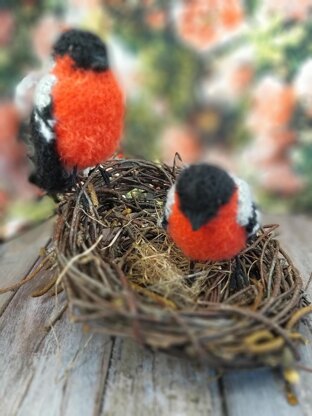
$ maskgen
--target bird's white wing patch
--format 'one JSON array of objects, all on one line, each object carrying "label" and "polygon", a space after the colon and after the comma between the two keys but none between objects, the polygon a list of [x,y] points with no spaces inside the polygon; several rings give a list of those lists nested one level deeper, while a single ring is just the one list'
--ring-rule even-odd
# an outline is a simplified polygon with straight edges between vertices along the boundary
[{"label": "bird's white wing patch", "polygon": [[16,107],[23,118],[27,119],[30,115],[33,108],[34,102],[34,97],[36,86],[42,77],[42,72],[36,71],[38,72],[31,72],[19,82],[15,89],[15,95],[14,99]]},{"label": "bird's white wing patch", "polygon": [[168,223],[169,216],[171,215],[172,207],[174,203],[175,187],[175,185],[173,185],[169,190],[167,194],[166,204],[165,205],[164,210],[163,217],[158,220],[158,226],[161,227],[166,228]]},{"label": "bird's white wing patch", "polygon": [[53,74],[47,74],[42,77],[37,85],[35,90],[34,105],[34,115],[36,124],[41,135],[48,143],[55,138],[54,131],[55,120],[52,119],[52,116],[49,117],[46,110],[50,108],[52,103],[52,89],[57,79]]},{"label": "bird's white wing patch", "polygon": [[169,190],[167,194],[167,198],[165,208],[164,215],[165,213],[165,218],[168,219],[171,213],[174,202],[175,189],[175,185],[173,185]]},{"label": "bird's white wing patch", "polygon": [[48,74],[44,76],[43,76],[38,83],[35,90],[35,94],[34,103],[36,108],[40,111],[44,110],[43,109],[51,104],[51,97],[52,89],[57,80],[55,76],[52,74]]},{"label": "bird's white wing patch", "polygon": [[237,220],[240,225],[245,226],[248,224],[249,220],[253,214],[253,199],[251,191],[249,185],[243,180],[233,175],[232,174],[232,178],[237,186],[238,190],[238,205]]},{"label": "bird's white wing patch", "polygon": [[37,111],[35,109],[34,115],[36,123],[40,133],[44,138],[47,142],[49,142],[55,138],[53,128],[54,124],[55,124],[53,120],[43,120],[43,118],[39,115]]}]

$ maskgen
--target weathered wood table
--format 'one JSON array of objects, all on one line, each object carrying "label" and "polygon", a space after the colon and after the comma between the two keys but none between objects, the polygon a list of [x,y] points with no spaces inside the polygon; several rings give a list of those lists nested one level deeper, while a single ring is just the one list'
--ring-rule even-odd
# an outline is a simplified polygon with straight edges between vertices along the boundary
[{"label": "weathered wood table", "polygon": [[[287,402],[283,382],[273,371],[265,369],[250,371],[239,371],[218,375],[206,366],[200,366],[160,353],[154,353],[144,350],[129,340],[87,333],[77,324],[71,324],[65,313],[59,321],[53,319],[62,307],[62,297],[54,298],[45,296],[37,298],[29,297],[38,283],[35,279],[14,292],[0,296],[0,416],[46,416],[59,415],[86,416],[90,415],[143,416],[169,415],[257,416],[312,415],[312,373],[301,372],[301,381],[297,388],[299,404],[291,407]],[[46,244],[51,233],[52,223],[47,223],[0,247],[0,287],[12,284],[24,277],[33,267],[40,248]],[[302,217],[285,217],[267,217],[268,222],[279,222],[282,242],[306,280],[312,268],[312,220]],[[312,346],[308,345],[302,348],[303,363],[312,367]],[[311,320],[301,326],[307,339],[312,339]]]}]

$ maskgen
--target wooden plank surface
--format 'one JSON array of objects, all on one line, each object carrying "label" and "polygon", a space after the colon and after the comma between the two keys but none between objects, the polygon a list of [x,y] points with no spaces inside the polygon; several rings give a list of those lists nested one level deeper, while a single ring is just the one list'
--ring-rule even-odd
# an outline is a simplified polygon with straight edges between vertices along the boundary
[{"label": "wooden plank surface", "polygon": [[[0,245],[0,287],[4,287],[20,280],[25,276],[31,268],[38,257],[38,253],[41,247],[44,247],[51,234],[53,221],[50,221],[35,227],[31,232],[26,232],[23,236],[14,239],[8,243]],[[13,295],[11,291],[10,293],[4,294],[0,296],[0,316],[1,312]]]},{"label": "wooden plank surface", "polygon": [[[271,221],[280,222],[279,237],[283,245],[293,259],[295,264],[302,274],[304,282],[307,283],[312,271],[312,219],[302,215],[298,216],[277,218],[273,216],[269,217]],[[301,409],[305,416],[312,416],[312,373],[305,372],[301,372],[301,382],[297,389]],[[302,362],[312,368],[312,314],[305,320],[305,324],[301,325],[301,331],[304,335],[309,343],[306,347],[301,347]],[[312,281],[307,290],[310,301],[312,300]]]},{"label": "wooden plank surface", "polygon": [[[33,416],[50,415],[110,415],[150,415],[166,415],[263,416],[312,416],[312,400],[311,396],[312,375],[304,372],[299,388],[300,404],[293,408],[286,402],[283,382],[273,372],[265,370],[233,372],[219,377],[206,366],[199,367],[187,361],[142,349],[131,341],[83,332],[81,326],[70,324],[65,315],[51,327],[51,318],[63,305],[64,299],[62,294],[56,300],[48,297],[32,298],[31,293],[45,275],[19,289],[14,296],[3,301],[0,322],[0,416],[18,415]],[[16,281],[26,273],[34,262],[39,248],[46,242],[50,232],[48,228],[40,231],[36,230],[0,248],[0,276],[6,284]],[[312,256],[310,238],[312,231],[312,221],[303,217],[288,218],[269,218],[269,223],[278,221],[282,224],[281,239],[306,280],[312,268]],[[303,349],[303,359],[309,366],[312,361],[312,350],[310,345]],[[306,335],[311,338],[311,326],[309,322],[303,329]]]},{"label": "wooden plank surface", "polygon": [[192,363],[160,353],[154,353],[138,346],[132,341],[117,339],[114,344],[112,359],[107,381],[107,386],[103,403],[102,415],[117,416],[121,415],[152,416],[165,415],[169,416],[182,415],[196,415],[219,416],[223,415],[221,400],[215,375],[207,366],[197,366]]},{"label": "wooden plank surface", "polygon": [[[270,370],[262,369],[254,371],[241,371],[236,373],[231,372],[222,378],[222,382],[224,386],[225,399],[228,416],[243,416],[247,415],[260,416],[289,416],[295,416],[299,415],[312,416],[312,399],[311,394],[312,378],[312,374],[301,372],[301,381],[296,390],[299,398],[299,405],[295,406],[290,406],[285,399],[285,387],[280,377],[278,377]],[[267,223],[279,223],[278,235],[283,246],[291,256],[295,264],[300,271],[305,282],[307,282],[312,269],[312,220],[304,216],[277,216],[272,215],[264,217]],[[301,348],[302,361],[308,366],[312,366],[312,351],[311,344]],[[307,319],[307,324],[302,326],[302,331],[307,339],[312,341],[312,334],[310,325],[311,319]],[[312,300],[311,286],[308,291]]]}]

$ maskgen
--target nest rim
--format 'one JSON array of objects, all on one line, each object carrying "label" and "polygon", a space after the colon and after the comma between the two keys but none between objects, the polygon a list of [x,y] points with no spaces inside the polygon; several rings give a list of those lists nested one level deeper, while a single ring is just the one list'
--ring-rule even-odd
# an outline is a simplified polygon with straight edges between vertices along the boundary
[{"label": "nest rim", "polygon": [[[158,226],[159,217],[168,189],[174,182],[180,170],[175,159],[173,166],[134,159],[113,159],[98,167],[86,178],[81,178],[78,188],[65,196],[58,209],[58,216],[53,238],[53,242],[60,273],[69,302],[71,320],[89,325],[92,331],[133,338],[143,346],[176,355],[207,362],[214,368],[246,368],[263,366],[288,367],[299,359],[298,346],[302,338],[296,328],[308,305],[303,293],[303,283],[300,274],[274,235],[277,225],[266,225],[259,232],[256,239],[240,255],[246,270],[253,274],[253,267],[259,275],[249,286],[235,293],[228,292],[225,276],[211,292],[216,297],[200,298],[176,309],[156,292],[152,296],[148,287],[133,282],[127,273],[127,257],[139,235],[151,233],[150,242],[164,237]],[[213,263],[226,277],[234,263],[230,261]],[[115,233],[108,231],[112,229],[112,218],[116,220]],[[110,175],[110,183],[106,184],[104,172]]]}]

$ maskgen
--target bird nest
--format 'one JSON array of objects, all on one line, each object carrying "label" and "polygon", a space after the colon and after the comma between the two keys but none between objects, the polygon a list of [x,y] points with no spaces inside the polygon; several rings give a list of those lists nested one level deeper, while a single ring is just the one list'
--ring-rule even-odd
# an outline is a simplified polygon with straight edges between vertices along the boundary
[{"label": "bird nest", "polygon": [[55,251],[60,272],[57,284],[63,282],[68,297],[71,317],[74,321],[84,322],[95,331],[135,338],[140,344],[170,353],[204,360],[215,367],[288,366],[298,357],[298,342],[303,339],[296,329],[298,323],[308,308],[302,290],[302,280],[291,260],[274,237],[275,225],[266,225],[258,233],[255,239],[238,257],[246,286],[236,291],[231,287],[231,278],[235,265],[235,261],[211,262],[191,262],[175,245],[159,224],[163,210],[167,191],[176,178],[179,168],[138,160],[112,160],[95,169],[87,178],[81,180],[75,192],[66,195],[59,206],[59,214],[54,234]]}]

